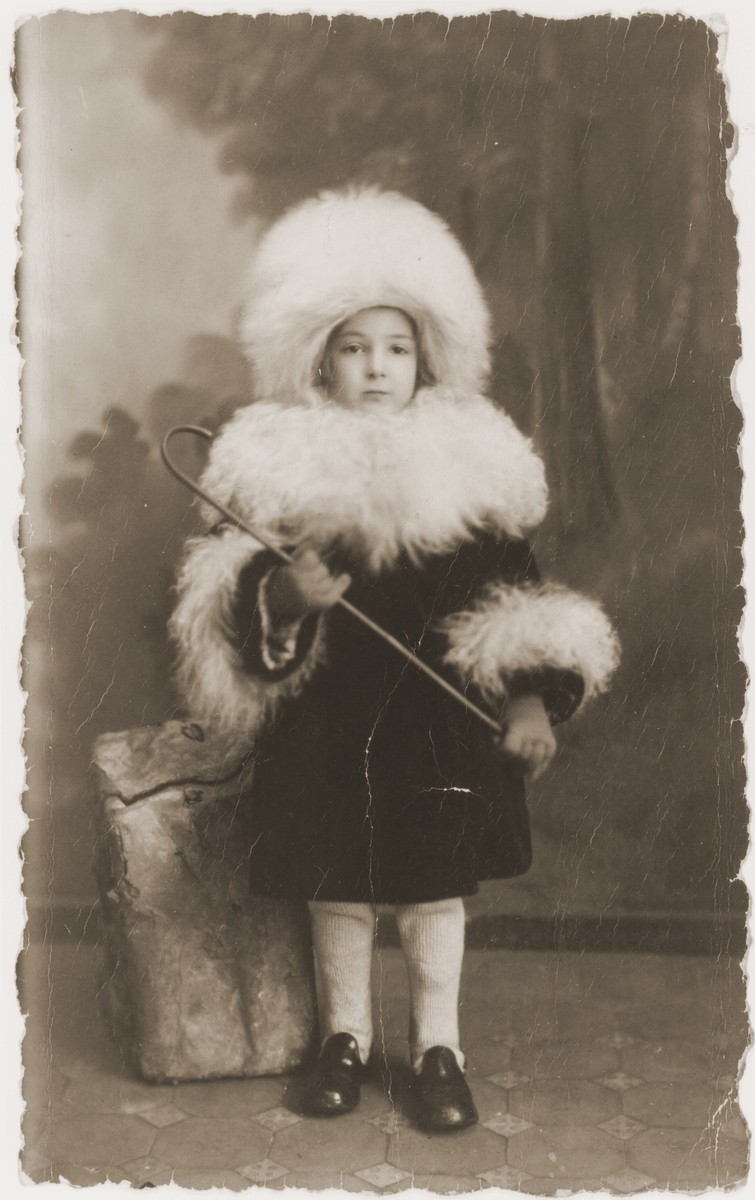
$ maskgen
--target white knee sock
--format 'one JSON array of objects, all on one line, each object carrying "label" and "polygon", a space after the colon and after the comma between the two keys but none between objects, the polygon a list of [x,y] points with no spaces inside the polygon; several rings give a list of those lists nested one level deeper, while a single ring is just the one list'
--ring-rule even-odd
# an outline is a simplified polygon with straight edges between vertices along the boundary
[{"label": "white knee sock", "polygon": [[410,1051],[414,1068],[418,1070],[423,1054],[433,1046],[440,1045],[452,1048],[462,1069],[465,1060],[459,1045],[458,1000],[464,945],[465,916],[462,898],[452,898],[435,902],[396,907],[396,913],[399,932],[408,970],[411,1000]]},{"label": "white knee sock", "polygon": [[364,903],[311,901],[309,905],[312,927],[320,1033],[323,1041],[334,1034],[347,1032],[357,1040],[361,1061],[367,1063],[372,1043],[371,972],[376,917],[374,905]]}]

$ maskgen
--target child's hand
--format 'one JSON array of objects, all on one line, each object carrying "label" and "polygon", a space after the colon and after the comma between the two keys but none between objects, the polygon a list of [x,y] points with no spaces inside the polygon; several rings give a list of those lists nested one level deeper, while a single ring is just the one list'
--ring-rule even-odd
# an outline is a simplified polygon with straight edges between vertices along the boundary
[{"label": "child's hand", "polygon": [[505,734],[496,744],[505,756],[515,758],[525,765],[528,778],[534,780],[541,776],[554,756],[556,743],[542,699],[536,695],[526,695],[510,701],[506,711],[507,730]]},{"label": "child's hand", "polygon": [[302,618],[309,612],[324,611],[335,604],[351,583],[351,575],[345,574],[333,577],[314,549],[305,543],[294,550],[292,563],[276,568],[271,574],[268,589],[268,599],[273,611],[273,618],[284,622]]}]

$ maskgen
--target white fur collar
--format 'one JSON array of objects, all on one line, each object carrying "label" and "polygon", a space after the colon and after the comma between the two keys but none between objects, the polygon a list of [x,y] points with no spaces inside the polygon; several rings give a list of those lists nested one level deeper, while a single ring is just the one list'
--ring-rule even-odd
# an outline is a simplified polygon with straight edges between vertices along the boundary
[{"label": "white fur collar", "polygon": [[[257,403],[240,410],[217,437],[202,481],[205,488],[262,530],[297,541],[306,536],[322,547],[337,540],[363,547],[374,570],[395,560],[402,547],[414,558],[449,550],[477,529],[491,527],[516,539],[540,523],[546,511],[547,493],[543,467],[530,442],[507,416],[481,395],[460,399],[442,388],[422,389],[407,408],[397,413],[343,409],[312,391],[307,404],[284,406],[274,403]],[[210,521],[217,521],[217,514],[208,510]]]}]

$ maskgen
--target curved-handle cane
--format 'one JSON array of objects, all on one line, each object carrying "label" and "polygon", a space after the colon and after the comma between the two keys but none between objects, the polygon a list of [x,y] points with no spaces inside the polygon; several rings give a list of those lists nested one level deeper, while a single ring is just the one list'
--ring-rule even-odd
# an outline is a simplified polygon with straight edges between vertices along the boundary
[{"label": "curved-handle cane", "polygon": [[[410,651],[395,637],[342,596],[336,603],[387,643],[416,668],[491,729],[500,735],[504,730],[497,721],[471,701],[420,658]],[[289,563],[293,561],[292,556],[250,526],[239,516],[204,490],[198,483],[175,466],[168,453],[168,445],[173,436],[180,433],[189,433],[212,441],[213,434],[202,426],[180,425],[168,430],[161,444],[162,459],[168,469],[178,480],[225,516],[230,521],[278,556],[282,562]]]}]

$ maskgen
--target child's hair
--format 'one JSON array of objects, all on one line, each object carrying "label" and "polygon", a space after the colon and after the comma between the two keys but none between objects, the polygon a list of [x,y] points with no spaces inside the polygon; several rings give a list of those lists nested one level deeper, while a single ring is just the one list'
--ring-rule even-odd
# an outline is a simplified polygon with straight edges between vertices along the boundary
[{"label": "child's hair", "polygon": [[463,397],[483,390],[488,377],[490,320],[483,293],[467,255],[442,219],[419,203],[398,194],[369,188],[324,193],[292,209],[263,235],[253,261],[240,333],[253,369],[257,398],[286,404],[306,402],[317,382],[317,370],[327,364],[328,345],[334,330],[356,312],[373,307],[397,308],[411,320],[416,331],[420,364],[418,383],[435,384]]},{"label": "child's hair", "polygon": [[[328,388],[333,372],[333,346],[341,330],[353,314],[349,314],[344,321],[340,322],[329,334],[324,353],[319,362],[315,364],[315,371],[314,386]],[[416,389],[433,386],[436,381],[427,364],[419,329],[414,318],[403,310],[399,309],[409,322],[415,339],[417,358],[417,370]]]}]

